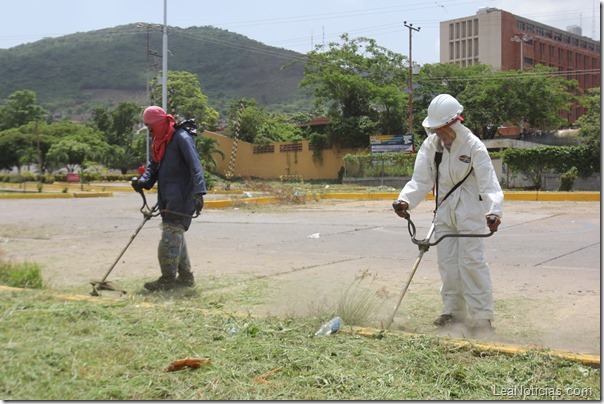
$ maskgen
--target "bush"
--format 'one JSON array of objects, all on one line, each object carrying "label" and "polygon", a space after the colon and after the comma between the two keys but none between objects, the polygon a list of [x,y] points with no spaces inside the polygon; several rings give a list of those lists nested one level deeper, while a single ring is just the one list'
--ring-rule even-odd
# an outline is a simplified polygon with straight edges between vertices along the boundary
[{"label": "bush", "polygon": [[387,154],[387,153],[376,154],[366,153],[360,153],[358,154],[348,154],[344,156],[345,172],[347,177],[374,177],[397,176],[408,176],[412,175],[416,154],[398,153]]},{"label": "bush", "polygon": [[578,176],[578,170],[576,167],[572,167],[572,168],[562,175],[560,179],[560,184],[559,191],[572,191],[573,186],[575,181]]},{"label": "bush", "polygon": [[517,174],[522,174],[532,181],[538,190],[541,186],[541,177],[543,173],[565,173],[575,168],[577,176],[586,177],[599,170],[599,163],[588,148],[581,146],[541,146],[539,147],[524,149],[507,149],[503,154],[503,162],[508,164],[510,171]]}]

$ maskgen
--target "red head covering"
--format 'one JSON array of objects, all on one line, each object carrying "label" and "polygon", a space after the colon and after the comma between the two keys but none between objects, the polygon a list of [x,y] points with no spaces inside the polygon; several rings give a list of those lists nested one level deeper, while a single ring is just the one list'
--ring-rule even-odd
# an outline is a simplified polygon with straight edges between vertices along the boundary
[{"label": "red head covering", "polygon": [[170,142],[175,131],[174,127],[175,119],[172,115],[168,114],[161,108],[157,106],[151,106],[146,108],[143,114],[143,123],[149,126],[153,136],[152,151],[152,157],[157,162],[161,162],[165,153],[166,146]]}]

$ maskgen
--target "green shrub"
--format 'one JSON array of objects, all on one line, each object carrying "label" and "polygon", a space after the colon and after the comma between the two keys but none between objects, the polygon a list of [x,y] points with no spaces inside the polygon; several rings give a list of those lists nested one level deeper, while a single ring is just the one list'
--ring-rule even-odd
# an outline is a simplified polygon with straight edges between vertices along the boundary
[{"label": "green shrub", "polygon": [[578,170],[577,168],[573,166],[573,167],[566,172],[567,173],[562,174],[560,180],[561,180],[560,184],[559,191],[572,191],[573,186],[575,181],[578,176]]},{"label": "green shrub", "polygon": [[2,284],[13,287],[28,288],[39,289],[43,288],[43,282],[39,265],[32,263],[22,263],[16,264],[8,262],[0,262],[0,284]]}]

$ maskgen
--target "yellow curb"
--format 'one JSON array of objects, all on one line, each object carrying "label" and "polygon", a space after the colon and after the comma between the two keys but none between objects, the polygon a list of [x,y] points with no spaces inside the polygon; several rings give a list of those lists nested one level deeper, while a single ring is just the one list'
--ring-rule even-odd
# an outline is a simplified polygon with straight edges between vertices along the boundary
[{"label": "yellow curb", "polygon": [[517,192],[504,192],[504,196],[506,200],[544,201],[600,201],[600,192],[540,192],[536,191],[532,192],[525,192],[519,191]]},{"label": "yellow curb", "polygon": [[114,193],[110,192],[88,192],[85,191],[81,192],[53,193],[14,193],[0,194],[0,199],[45,199],[78,198],[106,197],[112,197]]},{"label": "yellow curb", "polygon": [[0,199],[52,199],[69,198],[73,198],[73,195],[70,193],[8,193],[4,194],[0,194]]},{"label": "yellow curb", "polygon": [[[577,362],[594,367],[600,367],[600,356],[594,354],[582,353],[560,350],[553,350],[545,348],[529,348],[507,344],[495,343],[479,343],[472,340],[468,340],[452,339],[440,337],[434,337],[445,344],[456,347],[470,349],[475,349],[485,352],[495,352],[510,355],[518,355],[532,352],[545,355],[555,356],[568,361]],[[419,334],[400,331],[387,331],[365,327],[344,327],[339,331],[344,334],[358,335],[366,337],[372,337],[386,333],[395,334],[409,338],[423,336]],[[125,301],[123,299],[109,298],[100,296],[71,295],[56,293],[47,289],[46,292],[58,298],[70,301],[82,301],[107,303],[111,302],[118,303]],[[33,289],[18,288],[2,285],[0,285],[0,291],[11,291],[15,292],[28,291],[32,291]],[[204,309],[200,309],[200,313],[211,314],[225,314],[224,312]],[[140,307],[153,307],[153,304],[144,302],[135,303]],[[233,313],[229,315],[250,317],[250,314],[242,314]]]},{"label": "yellow curb", "polygon": [[234,207],[251,204],[258,205],[268,204],[275,203],[279,200],[273,196],[268,196],[266,197],[244,198],[240,199],[218,200],[206,200],[204,203],[204,207],[215,208],[219,208]]},{"label": "yellow curb", "polygon": [[73,192],[73,197],[79,198],[100,197],[109,197],[113,196],[113,192]]},{"label": "yellow curb", "polygon": [[[524,191],[504,191],[504,200],[511,200],[540,201],[600,201],[600,192],[546,192],[532,191],[528,192]],[[384,192],[382,193],[327,193],[320,196],[323,199],[363,200],[397,200],[399,192]],[[428,200],[434,200],[433,194],[428,194],[425,199]]]},{"label": "yellow curb", "polygon": [[[546,348],[529,348],[507,344],[495,343],[480,343],[470,340],[464,340],[435,337],[445,344],[460,348],[477,349],[483,352],[494,352],[511,355],[517,355],[532,352],[551,356],[555,356],[568,361],[577,362],[594,367],[600,367],[600,355],[584,353],[577,353],[569,351],[548,349]],[[366,337],[372,337],[384,333],[384,330],[368,328],[364,327],[344,327],[340,332],[360,335]],[[407,337],[417,337],[422,335],[408,332],[388,331],[388,333],[395,333]],[[352,330],[347,332],[347,328]]]}]

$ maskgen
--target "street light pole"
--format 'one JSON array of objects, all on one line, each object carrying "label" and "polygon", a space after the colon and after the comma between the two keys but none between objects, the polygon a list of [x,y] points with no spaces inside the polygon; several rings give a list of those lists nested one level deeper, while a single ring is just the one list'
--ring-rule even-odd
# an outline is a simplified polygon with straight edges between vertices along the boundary
[{"label": "street light pole", "polygon": [[409,100],[408,107],[409,123],[408,121],[409,134],[413,134],[413,104],[412,106],[413,98],[413,93],[412,80],[413,72],[412,49],[412,31],[420,31],[421,27],[414,28],[412,23],[408,24],[406,20],[403,25],[409,29]]},{"label": "street light pole", "polygon": [[518,35],[516,35],[510,39],[512,40],[511,41],[520,43],[520,70],[523,70],[524,63],[523,46],[525,42],[529,42],[533,39],[530,35],[524,34],[523,35],[521,39]]}]

